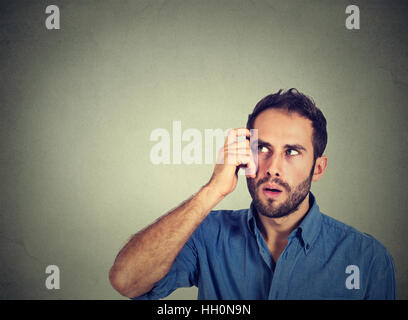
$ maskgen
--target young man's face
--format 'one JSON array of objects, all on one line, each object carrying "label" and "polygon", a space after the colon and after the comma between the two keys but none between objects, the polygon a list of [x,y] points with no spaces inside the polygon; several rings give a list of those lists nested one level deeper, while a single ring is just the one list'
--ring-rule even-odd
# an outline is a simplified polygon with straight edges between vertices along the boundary
[{"label": "young man's face", "polygon": [[308,195],[311,185],[311,181],[320,178],[313,176],[315,163],[314,164],[312,137],[313,130],[311,121],[295,112],[289,113],[283,109],[267,109],[259,114],[254,123],[254,129],[258,129],[258,146],[257,150],[252,149],[252,153],[257,152],[258,162],[258,168],[256,178],[247,178],[247,185],[257,211],[264,216],[276,218],[286,216],[295,211]]}]

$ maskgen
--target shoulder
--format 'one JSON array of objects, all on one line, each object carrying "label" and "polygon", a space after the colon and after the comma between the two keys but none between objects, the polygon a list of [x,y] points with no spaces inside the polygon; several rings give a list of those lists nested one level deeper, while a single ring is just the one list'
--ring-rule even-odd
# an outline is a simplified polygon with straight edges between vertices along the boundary
[{"label": "shoulder", "polygon": [[224,225],[230,226],[233,225],[240,224],[247,221],[249,209],[241,209],[237,210],[215,210],[211,211],[207,217],[203,222],[205,224],[216,224],[221,226]]},{"label": "shoulder", "polygon": [[346,249],[352,255],[360,255],[365,257],[370,256],[374,259],[374,256],[389,256],[388,251],[382,243],[370,234],[362,232],[353,227],[322,213],[322,217],[321,240],[324,240],[329,246],[333,247]]}]

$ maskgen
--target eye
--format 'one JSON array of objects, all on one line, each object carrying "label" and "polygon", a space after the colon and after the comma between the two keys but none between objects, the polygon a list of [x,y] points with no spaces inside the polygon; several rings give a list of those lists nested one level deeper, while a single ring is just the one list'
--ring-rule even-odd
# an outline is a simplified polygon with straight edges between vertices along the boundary
[{"label": "eye", "polygon": [[286,154],[290,156],[294,156],[300,154],[297,150],[293,149],[288,149],[287,151],[286,149]]},{"label": "eye", "polygon": [[267,147],[261,145],[259,146],[258,147],[258,151],[261,153],[265,153],[269,151]]}]

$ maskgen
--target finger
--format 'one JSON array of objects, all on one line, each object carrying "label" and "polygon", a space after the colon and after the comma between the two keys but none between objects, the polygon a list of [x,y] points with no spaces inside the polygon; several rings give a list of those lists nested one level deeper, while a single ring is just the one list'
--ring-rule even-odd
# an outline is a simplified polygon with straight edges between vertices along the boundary
[{"label": "finger", "polygon": [[246,152],[249,154],[251,150],[250,147],[249,140],[246,140],[242,141],[238,141],[227,146],[225,146],[225,151],[234,153],[238,152],[243,153],[241,152]]},{"label": "finger", "polygon": [[225,144],[230,144],[234,143],[238,141],[238,137],[245,137],[241,139],[246,139],[246,137],[250,138],[251,134],[249,130],[245,128],[236,128],[238,129],[233,129],[228,132],[228,134]]},{"label": "finger", "polygon": [[237,162],[238,157],[248,157],[249,160],[250,154],[247,149],[238,150],[233,148],[221,148],[219,151],[216,164],[240,165]]},{"label": "finger", "polygon": [[245,140],[240,140],[236,142],[236,145],[237,149],[248,149],[249,151],[250,147],[250,141],[247,139],[243,139]]},{"label": "finger", "polygon": [[236,154],[235,157],[235,165],[238,166],[248,166],[251,160],[251,157],[249,155],[245,154]]},{"label": "finger", "polygon": [[242,155],[252,156],[251,150],[247,148],[243,149],[238,149],[234,151],[236,152],[232,152],[235,154]]},{"label": "finger", "polygon": [[246,153],[241,154],[237,153],[230,153],[226,156],[228,157],[224,157],[224,161],[226,158],[227,160],[226,164],[230,165],[239,166],[246,166],[249,162],[251,159],[251,157]]},{"label": "finger", "polygon": [[[246,149],[242,149],[238,150],[229,150],[224,157],[224,159],[227,159],[227,163],[237,165],[237,161],[240,161],[240,159],[246,159],[244,164],[245,164],[249,161],[251,157],[251,153],[250,150]],[[243,163],[239,163],[238,165],[241,164]]]}]

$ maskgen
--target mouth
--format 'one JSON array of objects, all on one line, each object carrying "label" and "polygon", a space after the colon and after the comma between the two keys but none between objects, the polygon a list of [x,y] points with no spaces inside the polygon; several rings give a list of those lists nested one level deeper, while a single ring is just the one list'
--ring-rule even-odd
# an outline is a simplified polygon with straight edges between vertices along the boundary
[{"label": "mouth", "polygon": [[275,186],[272,186],[268,185],[264,187],[263,186],[262,192],[263,190],[263,194],[268,198],[276,199],[277,198],[283,193],[283,190]]}]

